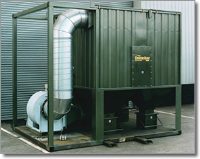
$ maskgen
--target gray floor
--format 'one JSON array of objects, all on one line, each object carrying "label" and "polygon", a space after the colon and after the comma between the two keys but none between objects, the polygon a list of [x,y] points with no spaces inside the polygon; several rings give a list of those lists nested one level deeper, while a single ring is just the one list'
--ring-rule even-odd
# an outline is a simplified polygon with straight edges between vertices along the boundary
[{"label": "gray floor", "polygon": [[[116,147],[109,148],[103,145],[98,146],[81,148],[61,151],[52,152],[50,153],[63,154],[63,153],[70,154],[80,154],[78,153],[85,154],[91,153],[104,154],[118,154],[116,153],[125,154],[182,154],[195,154],[195,118],[194,120],[195,115],[194,110],[195,108],[193,104],[188,105],[182,105],[182,134],[180,135],[165,137],[152,139],[153,144],[149,144],[145,145],[134,141],[130,142],[118,143]],[[1,153],[5,154],[9,154],[36,153],[44,153],[39,150],[25,143],[19,139],[20,137],[25,138],[14,132],[11,127],[11,123],[3,121],[1,123],[1,127],[17,135],[19,137],[14,137],[1,130]],[[155,109],[158,111],[162,111],[168,113],[173,113],[171,114],[159,113],[159,117],[162,122],[164,126],[175,127],[175,116],[172,114],[176,112],[175,111],[174,106],[170,106],[166,107],[160,107]],[[194,118],[187,118],[192,117]]]}]

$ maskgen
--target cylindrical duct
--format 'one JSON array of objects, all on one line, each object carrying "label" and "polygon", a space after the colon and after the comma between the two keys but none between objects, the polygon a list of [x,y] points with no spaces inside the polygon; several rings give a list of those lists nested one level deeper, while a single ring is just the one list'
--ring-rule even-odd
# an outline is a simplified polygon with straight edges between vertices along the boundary
[{"label": "cylindrical duct", "polygon": [[86,25],[88,16],[87,15],[87,11],[84,10],[70,9],[59,15],[57,19],[54,24],[54,54],[53,52],[54,60],[54,119],[57,120],[61,118],[70,110],[71,106],[71,101],[73,96],[72,93],[73,88],[72,77],[72,70],[73,72],[72,65],[72,35],[74,31],[78,28],[84,27]]}]

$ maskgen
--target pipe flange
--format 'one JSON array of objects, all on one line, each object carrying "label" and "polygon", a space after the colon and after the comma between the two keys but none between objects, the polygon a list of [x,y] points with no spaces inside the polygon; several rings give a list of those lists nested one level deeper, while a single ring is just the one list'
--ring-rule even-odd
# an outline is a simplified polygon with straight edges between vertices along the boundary
[{"label": "pipe flange", "polygon": [[48,116],[45,114],[44,109],[45,104],[49,101],[48,100],[47,98],[43,103],[41,108],[41,112],[43,116],[46,120],[48,120]]}]

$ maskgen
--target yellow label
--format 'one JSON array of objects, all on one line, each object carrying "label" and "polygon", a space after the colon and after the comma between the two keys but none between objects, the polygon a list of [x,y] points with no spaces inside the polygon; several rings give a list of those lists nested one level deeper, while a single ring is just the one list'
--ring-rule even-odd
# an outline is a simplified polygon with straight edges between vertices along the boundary
[{"label": "yellow label", "polygon": [[135,55],[135,61],[143,61],[141,60],[149,61],[150,59],[150,57],[145,57],[147,56],[141,57],[141,55]]}]

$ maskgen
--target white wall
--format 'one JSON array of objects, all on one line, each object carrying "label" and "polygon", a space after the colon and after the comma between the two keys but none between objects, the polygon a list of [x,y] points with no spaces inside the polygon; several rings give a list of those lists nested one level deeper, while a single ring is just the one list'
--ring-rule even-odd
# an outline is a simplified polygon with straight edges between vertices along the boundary
[{"label": "white wall", "polygon": [[195,18],[195,5],[194,1],[141,1],[141,8],[144,9],[152,9],[163,10],[174,11],[178,11],[182,12],[182,78],[182,84],[194,84],[195,80],[195,31],[195,26],[194,22]]}]

